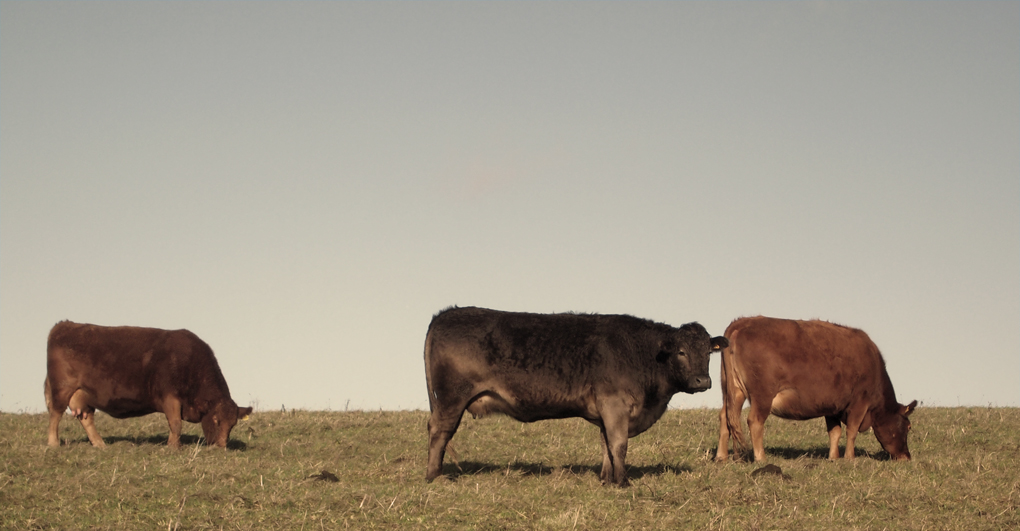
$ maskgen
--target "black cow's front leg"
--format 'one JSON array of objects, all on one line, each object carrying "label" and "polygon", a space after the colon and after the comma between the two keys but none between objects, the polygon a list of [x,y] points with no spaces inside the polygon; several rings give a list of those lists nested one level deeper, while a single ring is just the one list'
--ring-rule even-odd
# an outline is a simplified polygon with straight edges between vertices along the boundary
[{"label": "black cow's front leg", "polygon": [[603,470],[601,476],[603,483],[609,482],[622,487],[629,485],[625,464],[629,434],[629,420],[626,407],[621,402],[602,409],[602,430],[604,454]]}]

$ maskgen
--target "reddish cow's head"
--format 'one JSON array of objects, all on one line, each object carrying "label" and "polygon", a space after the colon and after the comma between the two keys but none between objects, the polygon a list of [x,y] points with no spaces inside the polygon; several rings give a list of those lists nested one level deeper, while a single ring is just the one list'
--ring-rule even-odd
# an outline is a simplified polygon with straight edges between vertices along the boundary
[{"label": "reddish cow's head", "polygon": [[697,323],[689,323],[681,327],[676,335],[663,345],[663,351],[660,355],[660,361],[671,358],[676,360],[674,374],[680,385],[680,390],[689,393],[703,392],[711,387],[711,378],[709,374],[709,367],[710,355],[728,346],[727,338],[720,336],[712,338],[703,326]]},{"label": "reddish cow's head", "polygon": [[252,411],[252,407],[239,408],[233,400],[228,398],[220,402],[202,418],[201,422],[207,445],[215,445],[225,449],[231,431],[239,419],[245,419]]},{"label": "reddish cow's head", "polygon": [[875,435],[882,447],[894,460],[910,460],[911,456],[908,449],[907,436],[911,426],[908,416],[913,412],[917,404],[916,400],[907,405],[896,404],[896,410],[888,412],[880,418],[875,416],[873,428]]}]

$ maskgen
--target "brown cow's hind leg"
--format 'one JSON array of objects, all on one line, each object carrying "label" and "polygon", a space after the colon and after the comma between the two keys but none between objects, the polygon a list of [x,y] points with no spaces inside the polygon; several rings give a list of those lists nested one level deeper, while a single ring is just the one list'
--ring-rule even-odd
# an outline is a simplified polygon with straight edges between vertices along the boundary
[{"label": "brown cow's hind leg", "polygon": [[60,443],[59,436],[59,424],[64,412],[55,412],[51,410],[49,414],[50,418],[48,432],[48,446],[53,447],[59,447]]},{"label": "brown cow's hind leg", "polygon": [[839,458],[839,454],[838,443],[841,436],[841,425],[840,416],[825,416],[827,430],[828,432],[830,445],[829,456],[829,460],[835,460]]},{"label": "brown cow's hind leg", "polygon": [[63,398],[56,396],[52,389],[48,377],[44,383],[44,391],[47,408],[49,412],[48,446],[53,447],[59,447],[60,443],[59,436],[59,424],[68,406],[68,398]]},{"label": "brown cow's hind leg", "polygon": [[75,416],[79,420],[87,435],[91,443],[95,447],[105,447],[105,444],[98,432],[95,426],[94,420],[95,416],[95,408],[90,405],[88,394],[83,390],[79,389],[70,397],[69,406]]},{"label": "brown cow's hind leg", "polygon": [[765,461],[766,457],[764,449],[764,423],[770,413],[771,407],[771,400],[765,401],[756,401],[752,400],[747,419],[754,455],[755,462]]},{"label": "brown cow's hind leg", "polygon": [[[728,457],[728,448],[731,433],[728,424],[728,417],[735,420],[734,425],[739,428],[740,417],[743,404],[745,401],[745,396],[741,390],[735,386],[724,389],[723,404],[720,413],[720,434],[716,457],[716,461],[721,462],[726,461]],[[734,453],[740,458],[738,449],[742,447],[746,448],[742,433],[737,431],[732,434],[734,442]]]}]

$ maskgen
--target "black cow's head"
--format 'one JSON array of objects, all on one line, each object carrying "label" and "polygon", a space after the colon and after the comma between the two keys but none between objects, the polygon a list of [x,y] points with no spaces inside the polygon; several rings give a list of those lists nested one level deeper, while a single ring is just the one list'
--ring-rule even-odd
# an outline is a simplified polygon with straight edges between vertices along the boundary
[{"label": "black cow's head", "polygon": [[693,393],[709,390],[712,382],[709,373],[709,364],[711,352],[719,351],[729,345],[726,338],[721,336],[711,337],[703,326],[696,322],[686,324],[676,330],[675,334],[663,343],[663,350],[660,354],[660,361],[667,361],[672,367],[673,375],[681,391]]},{"label": "black cow's head", "polygon": [[252,411],[251,407],[239,408],[232,399],[228,398],[221,401],[211,410],[202,417],[201,423],[207,444],[225,448],[227,444],[231,430],[235,426],[239,419],[246,419]]}]

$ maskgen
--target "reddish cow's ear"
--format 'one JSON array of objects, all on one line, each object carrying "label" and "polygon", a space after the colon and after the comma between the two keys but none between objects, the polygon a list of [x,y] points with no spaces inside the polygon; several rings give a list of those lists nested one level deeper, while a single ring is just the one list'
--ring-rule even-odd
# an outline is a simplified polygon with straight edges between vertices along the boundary
[{"label": "reddish cow's ear", "polygon": [[913,412],[917,404],[916,399],[909,404],[901,407],[901,415],[908,417]]},{"label": "reddish cow's ear", "polygon": [[729,346],[728,340],[723,336],[718,336],[711,339],[712,351],[718,351],[723,349]]},{"label": "reddish cow's ear", "polygon": [[245,408],[238,407],[238,416],[239,420],[248,420],[249,416],[252,411],[252,407],[243,407]]}]

